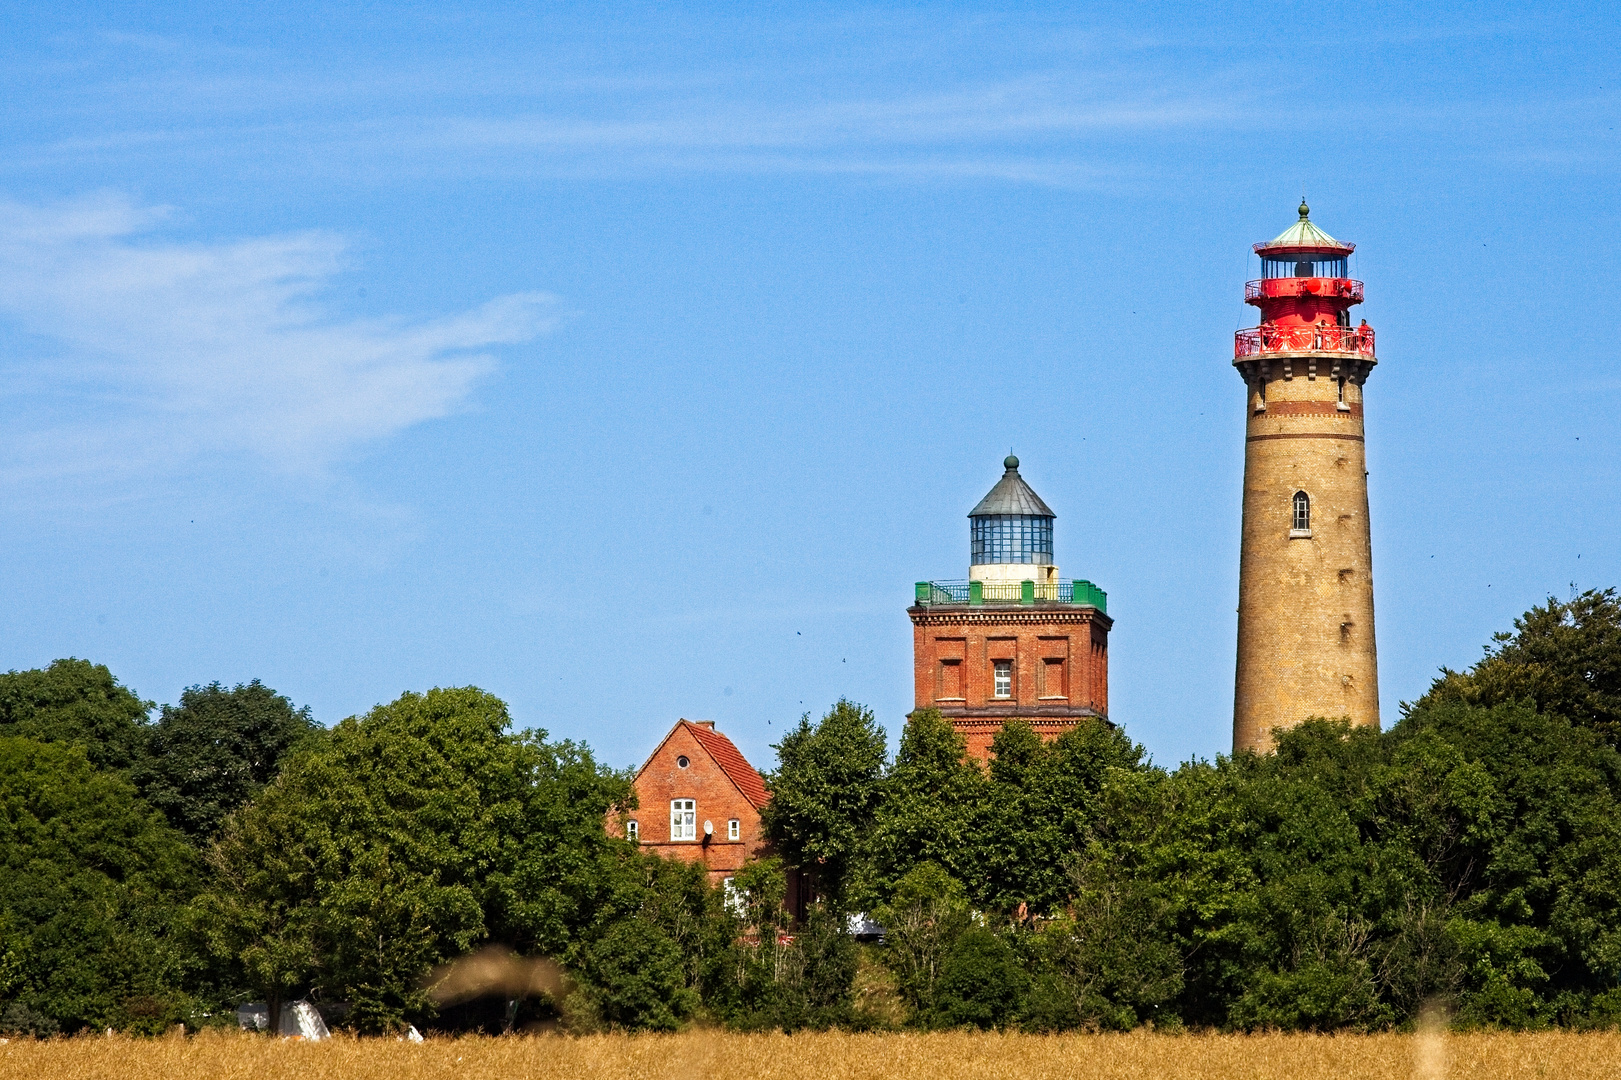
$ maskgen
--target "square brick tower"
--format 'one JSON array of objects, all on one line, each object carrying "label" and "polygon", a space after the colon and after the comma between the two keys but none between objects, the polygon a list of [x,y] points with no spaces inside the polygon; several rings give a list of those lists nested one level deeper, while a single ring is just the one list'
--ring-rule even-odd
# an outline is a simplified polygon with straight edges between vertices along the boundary
[{"label": "square brick tower", "polygon": [[1023,719],[1048,741],[1087,717],[1108,718],[1107,637],[1113,622],[1106,613],[1106,593],[1088,581],[1060,579],[1053,557],[1053,513],[1018,473],[1018,458],[1008,456],[1003,477],[971,513],[971,562],[968,580],[917,582],[914,605],[908,609],[914,632],[915,707],[935,707],[966,739],[969,755],[984,760],[996,734],[1008,719]]}]

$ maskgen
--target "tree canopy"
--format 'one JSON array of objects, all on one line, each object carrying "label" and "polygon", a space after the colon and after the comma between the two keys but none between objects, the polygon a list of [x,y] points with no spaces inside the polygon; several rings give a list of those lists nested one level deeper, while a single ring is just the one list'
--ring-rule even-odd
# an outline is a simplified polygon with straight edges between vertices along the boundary
[{"label": "tree canopy", "polygon": [[178,913],[197,886],[198,860],[184,838],[140,800],[133,786],[116,774],[94,768],[82,744],[0,736],[0,1028],[41,1034],[107,1026],[157,1032],[189,1013],[184,985],[188,962],[178,931]]},{"label": "tree canopy", "polygon": [[1451,701],[1490,706],[1511,701],[1529,701],[1539,711],[1557,714],[1598,732],[1613,745],[1621,743],[1621,599],[1614,588],[1584,592],[1563,603],[1550,596],[1545,606],[1535,607],[1514,622],[1514,631],[1495,634],[1484,658],[1466,673],[1444,669],[1420,703]]},{"label": "tree canopy", "polygon": [[130,772],[147,801],[165,813],[171,823],[198,841],[210,837],[218,830],[226,815],[242,804],[276,776],[286,753],[319,730],[308,707],[295,708],[291,701],[255,680],[228,690],[219,683],[185,688],[178,706],[163,705],[158,721],[147,730],[145,750]]},{"label": "tree canopy", "polygon": [[819,723],[812,725],[808,713],[776,746],[779,766],[765,778],[772,797],[763,813],[764,826],[784,858],[814,874],[823,892],[839,901],[843,901],[849,875],[870,830],[880,799],[880,785],[887,755],[886,734],[869,709],[841,698]]},{"label": "tree canopy", "polygon": [[[1092,720],[1046,742],[1026,721],[1009,720],[994,739],[989,765],[967,758],[961,736],[933,709],[908,715],[893,760],[872,711],[845,699],[784,735],[763,818],[776,849],[716,888],[702,863],[661,858],[605,831],[607,817],[635,804],[628,776],[600,766],[585,746],[514,731],[504,703],[472,686],[407,694],[326,730],[261,683],[194,685],[150,724],[146,704],[102,667],[78,659],[0,677],[0,1031],[45,1034],[111,1026],[139,1032],[218,1020],[251,995],[279,1003],[306,996],[358,1031],[386,1031],[404,1022],[497,1032],[547,1017],[574,1030],[675,1028],[698,1019],[745,1029],[884,1026],[1126,1030],[1148,1022],[1160,1028],[1374,1030],[1410,1023],[1427,1003],[1444,1003],[1462,1025],[1621,1027],[1621,750],[1616,747],[1621,605],[1611,589],[1532,609],[1467,672],[1445,671],[1389,731],[1316,718],[1282,734],[1275,751],[1155,767],[1118,727]],[[433,985],[474,954],[559,965],[568,978],[439,1006]],[[885,930],[881,941],[857,945],[845,915],[864,910]],[[807,874],[822,902],[789,911],[790,873]]]},{"label": "tree canopy", "polygon": [[151,705],[120,684],[105,666],[74,658],[56,660],[46,668],[0,673],[0,736],[21,736],[48,742],[67,742],[82,745],[90,762],[96,767],[126,770],[140,762],[146,753],[146,721]]},{"label": "tree canopy", "polygon": [[240,965],[249,983],[274,1001],[299,990],[351,1003],[353,1022],[364,1030],[384,1030],[429,1008],[422,976],[497,931],[521,947],[561,951],[587,910],[597,860],[610,843],[601,825],[610,806],[627,798],[625,779],[597,767],[581,748],[510,735],[507,711],[501,700],[474,688],[411,693],[342,724],[293,753],[278,779],[229,820],[209,856],[217,884],[198,901],[197,914],[215,954]]}]

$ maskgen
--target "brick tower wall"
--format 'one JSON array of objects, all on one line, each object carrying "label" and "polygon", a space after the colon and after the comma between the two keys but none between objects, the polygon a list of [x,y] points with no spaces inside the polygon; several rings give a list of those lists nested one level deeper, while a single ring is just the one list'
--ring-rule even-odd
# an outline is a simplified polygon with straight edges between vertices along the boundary
[{"label": "brick tower wall", "polygon": [[[936,708],[965,737],[970,757],[988,759],[991,742],[1008,719],[1025,719],[1044,739],[1051,740],[1088,717],[1108,718],[1108,633],[1113,621],[1095,608],[1041,603],[1029,606],[999,608],[940,605],[908,609],[914,628],[914,672],[916,708]],[[993,671],[996,660],[1012,660],[1013,684],[1009,698],[994,697]]]},{"label": "brick tower wall", "polygon": [[[1271,751],[1274,732],[1315,716],[1350,719],[1354,724],[1378,726],[1379,714],[1362,384],[1370,365],[1316,353],[1273,355],[1245,364],[1249,395],[1244,488],[1233,750]],[[1294,494],[1305,490],[1311,503],[1310,537],[1291,537]],[[1346,375],[1343,411],[1337,375]]]}]

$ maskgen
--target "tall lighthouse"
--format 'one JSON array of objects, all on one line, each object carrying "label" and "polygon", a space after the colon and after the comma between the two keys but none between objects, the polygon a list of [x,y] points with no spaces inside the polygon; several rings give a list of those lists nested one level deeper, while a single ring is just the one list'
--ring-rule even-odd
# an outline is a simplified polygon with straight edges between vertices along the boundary
[{"label": "tall lighthouse", "polygon": [[1353,724],[1378,726],[1379,715],[1364,427],[1364,383],[1375,364],[1374,333],[1364,320],[1353,326],[1350,309],[1363,301],[1363,282],[1349,278],[1348,258],[1355,245],[1334,240],[1309,220],[1309,207],[1302,201],[1297,222],[1272,241],[1254,245],[1262,266],[1262,278],[1246,283],[1246,302],[1260,308],[1260,325],[1236,333],[1234,365],[1248,388],[1233,750],[1272,751],[1275,732],[1312,717],[1349,718]]}]

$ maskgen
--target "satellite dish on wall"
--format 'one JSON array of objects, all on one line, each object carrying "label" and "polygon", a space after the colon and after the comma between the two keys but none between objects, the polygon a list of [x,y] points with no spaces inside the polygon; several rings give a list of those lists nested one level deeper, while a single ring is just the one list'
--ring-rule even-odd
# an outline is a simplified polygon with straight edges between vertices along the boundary
[{"label": "satellite dish on wall", "polygon": [[714,831],[712,822],[706,819],[703,824],[703,830],[706,837],[712,836]]}]

